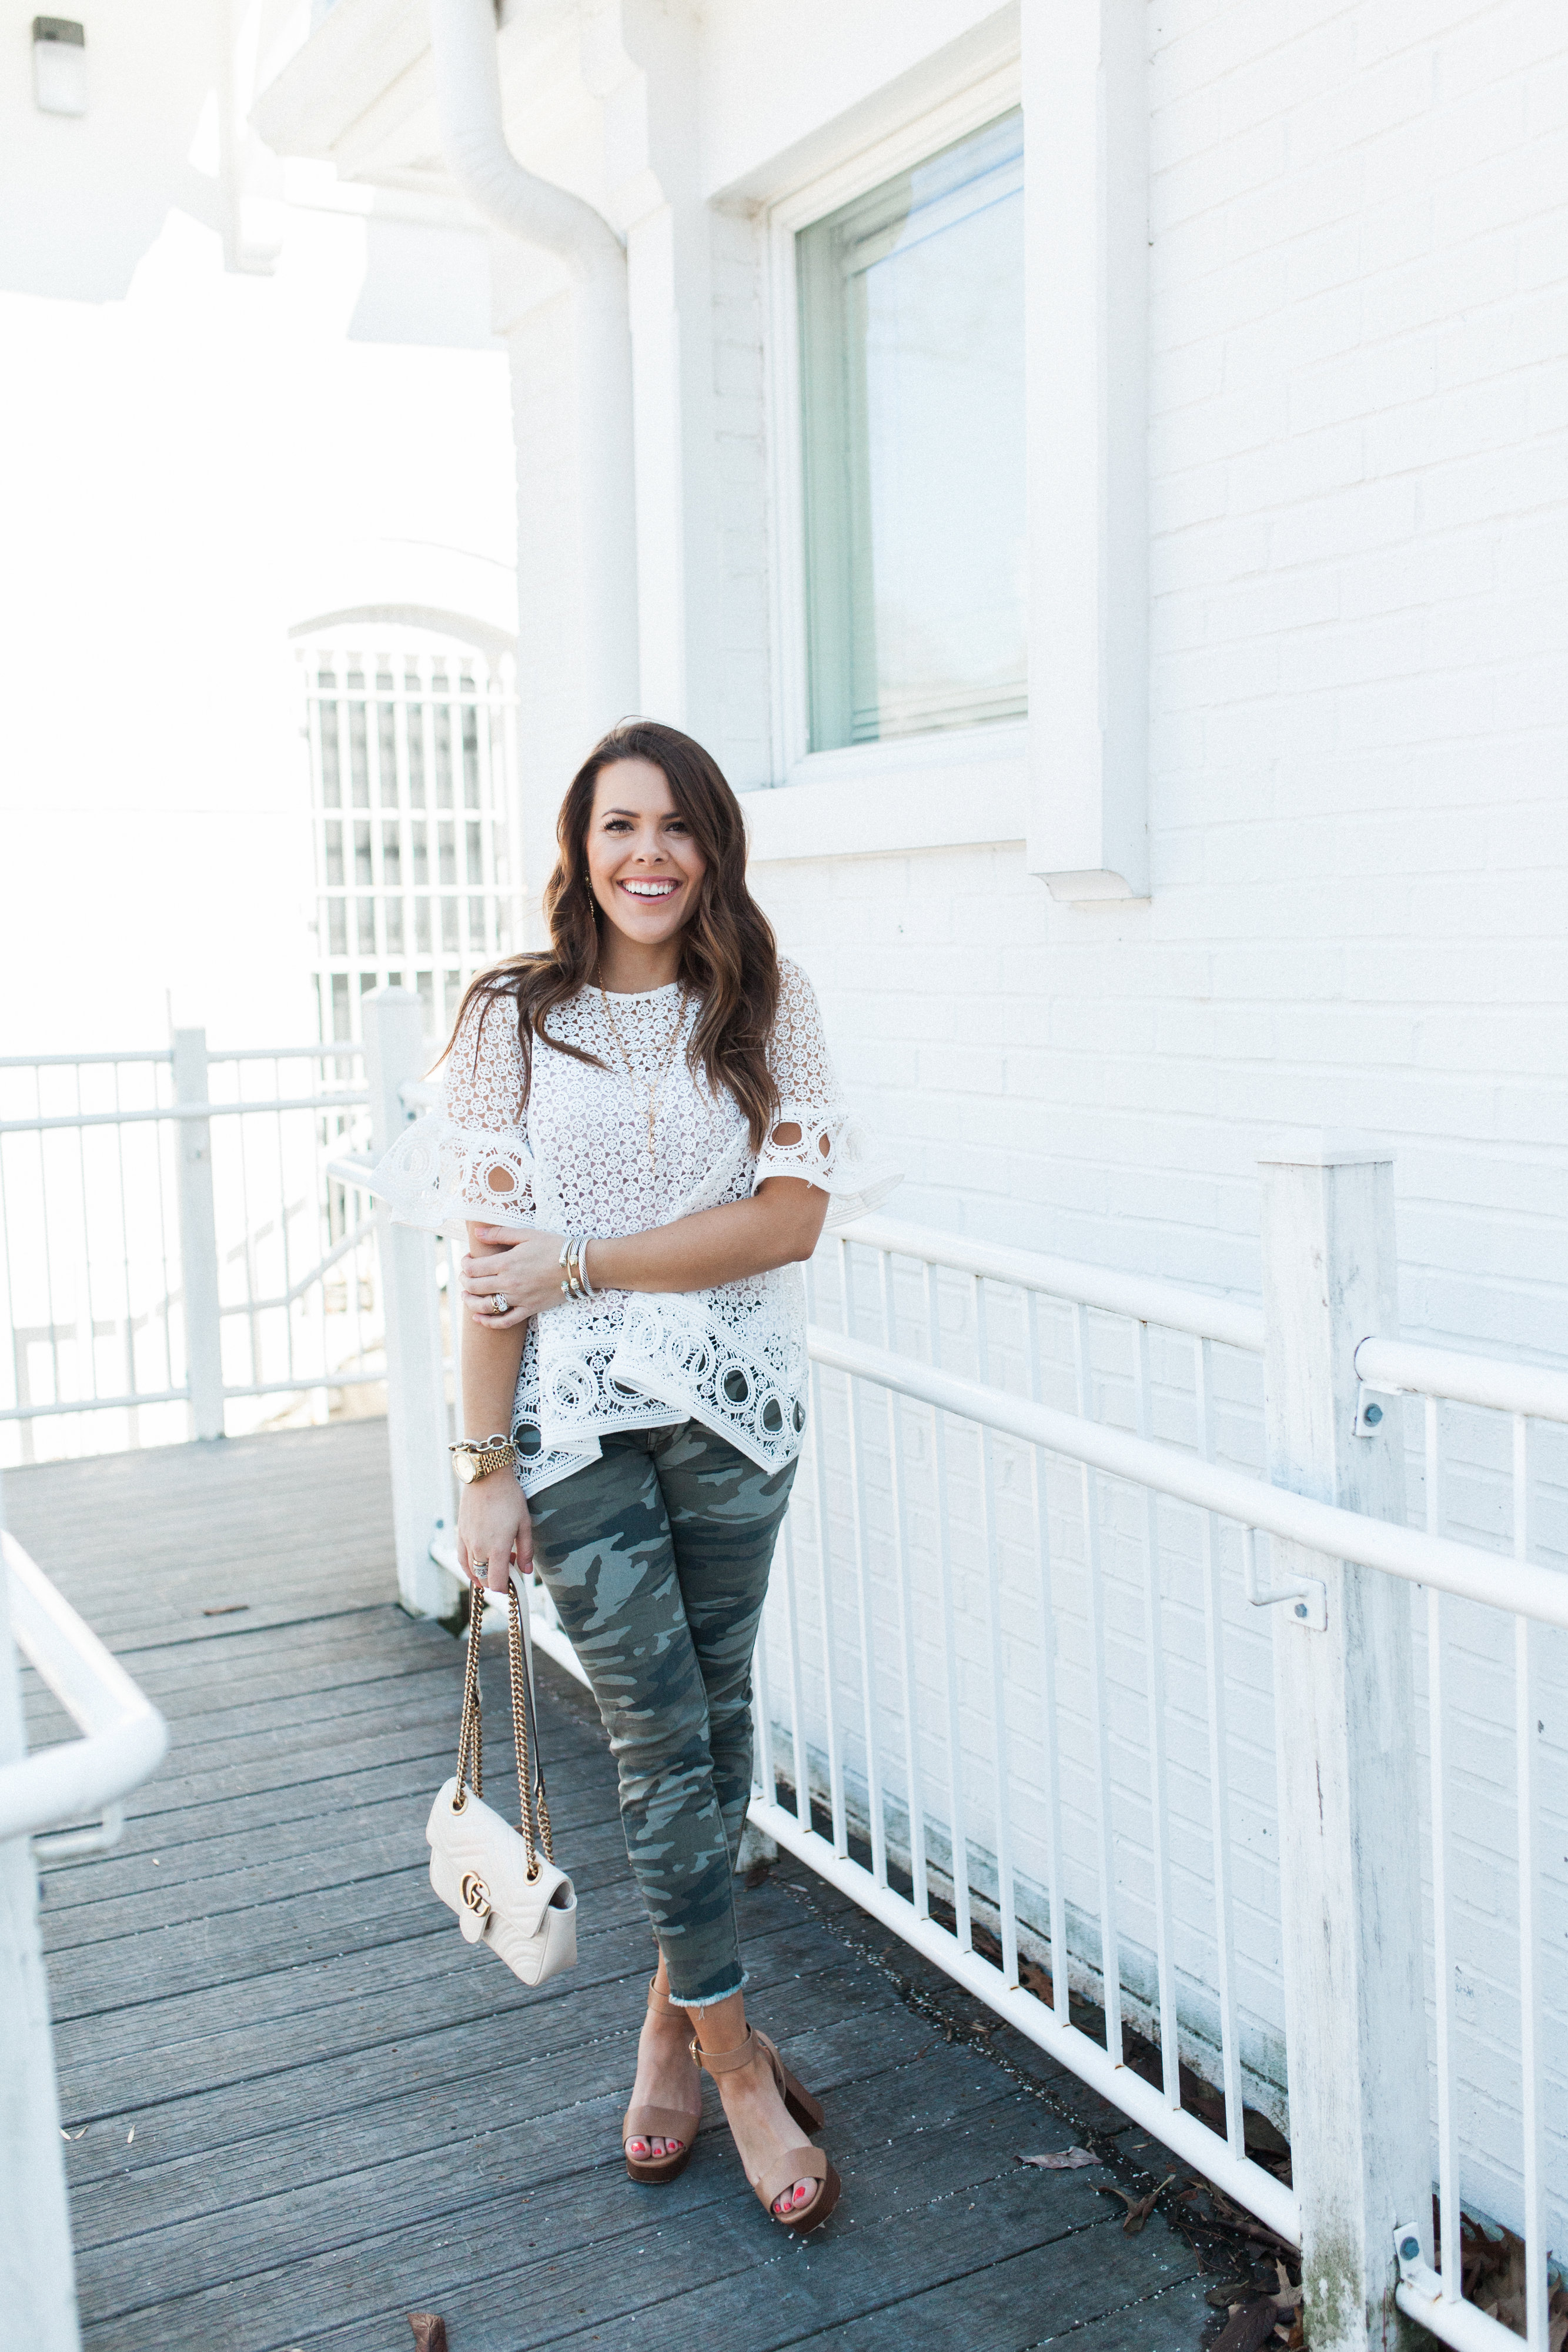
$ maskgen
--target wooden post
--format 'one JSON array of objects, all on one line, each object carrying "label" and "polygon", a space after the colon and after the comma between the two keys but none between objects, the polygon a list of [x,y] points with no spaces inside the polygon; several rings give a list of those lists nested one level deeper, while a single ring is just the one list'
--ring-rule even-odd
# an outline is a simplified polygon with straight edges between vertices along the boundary
[{"label": "wooden post", "polygon": [[[1421,1939],[1410,1591],[1394,1579],[1281,1544],[1271,1545],[1279,1570],[1326,1580],[1327,1632],[1313,1632],[1277,1607],[1273,1635],[1287,2044],[1293,2176],[1303,2219],[1304,2331],[1313,2352],[1364,2352],[1414,2336],[1396,2306],[1395,2227],[1416,2216],[1430,2259],[1431,2170]],[[1367,1156],[1327,1155],[1261,1165],[1267,1449],[1273,1484],[1380,1518],[1405,1519],[1401,1422],[1391,1414],[1371,1436],[1356,1437],[1354,1349],[1364,1336],[1397,1334],[1396,1271],[1391,1163]]]},{"label": "wooden post", "polygon": [[[217,1439],[225,1434],[219,1275],[210,1125],[207,1119],[182,1118],[178,1123],[179,1222],[191,1434],[197,1439]],[[172,1053],[175,1100],[183,1105],[207,1102],[209,1079],[204,1028],[175,1030]]]},{"label": "wooden post", "polygon": [[[0,2299],[8,2339],[35,2352],[78,2352],[79,2344],[59,2116],[46,1985],[38,1929],[36,1867],[27,1839],[0,1842]],[[0,1564],[0,1764],[23,1755],[26,1741],[4,1567]]]},{"label": "wooden post", "polygon": [[[389,1435],[399,1592],[402,1606],[413,1616],[433,1617],[452,1612],[450,1579],[431,1559],[430,1549],[438,1523],[454,1519],[434,1236],[393,1223],[385,1203],[377,1203],[377,1223],[386,1338]],[[402,1101],[402,1087],[420,1075],[424,1063],[418,999],[412,992],[386,987],[372,992],[362,1003],[367,1076],[371,1097],[373,1149],[380,1156],[414,1116]]]}]

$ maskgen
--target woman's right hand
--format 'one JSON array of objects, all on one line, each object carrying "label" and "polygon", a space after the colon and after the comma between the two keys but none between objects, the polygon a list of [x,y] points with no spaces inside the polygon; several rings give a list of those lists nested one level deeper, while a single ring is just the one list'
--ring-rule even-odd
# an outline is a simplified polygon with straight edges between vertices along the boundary
[{"label": "woman's right hand", "polygon": [[504,1465],[463,1488],[459,1500],[457,1529],[460,1563],[475,1583],[485,1584],[491,1592],[505,1593],[508,1581],[508,1569],[514,1556],[524,1575],[533,1573],[533,1544],[531,1521],[524,1494],[510,1465]]}]

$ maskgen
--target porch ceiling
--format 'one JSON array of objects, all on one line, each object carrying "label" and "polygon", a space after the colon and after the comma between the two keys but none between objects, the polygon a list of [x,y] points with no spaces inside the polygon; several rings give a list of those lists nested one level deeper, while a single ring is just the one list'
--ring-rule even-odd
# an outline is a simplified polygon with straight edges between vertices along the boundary
[{"label": "porch ceiling", "polygon": [[[278,154],[332,162],[344,178],[444,194],[456,194],[441,158],[426,0],[339,0],[256,103],[250,120],[261,139]],[[508,131],[519,154],[541,170],[549,167],[524,152],[545,142],[562,120],[574,121],[583,103],[575,0],[537,0],[507,10],[498,40]]]}]

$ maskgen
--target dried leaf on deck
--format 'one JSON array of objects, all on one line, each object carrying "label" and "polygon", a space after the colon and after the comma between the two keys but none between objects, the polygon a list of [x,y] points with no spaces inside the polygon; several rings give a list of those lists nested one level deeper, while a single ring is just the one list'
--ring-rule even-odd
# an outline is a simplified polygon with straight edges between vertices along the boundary
[{"label": "dried leaf on deck", "polygon": [[1116,2195],[1128,2208],[1123,2225],[1124,2233],[1133,2235],[1140,2233],[1161,2195],[1179,2176],[1173,2173],[1143,2198],[1135,2200],[1121,2189],[1111,2185],[1095,2184],[1098,2193]]},{"label": "dried leaf on deck", "polygon": [[1021,1986],[1048,2006],[1053,2005],[1054,1994],[1052,1981],[1048,1972],[1033,1962],[1022,1959],[1019,1964],[1019,1979]]},{"label": "dried leaf on deck", "polygon": [[1098,2165],[1105,2161],[1085,2148],[1074,2147],[1062,2151],[1019,2156],[1018,2161],[1027,2166],[1053,2170],[1063,2170]]},{"label": "dried leaf on deck", "polygon": [[444,2319],[441,2315],[431,2313],[413,2313],[408,2315],[414,2337],[415,2352],[448,2352],[448,2339]]},{"label": "dried leaf on deck", "polygon": [[1237,2310],[1210,2347],[1210,2352],[1259,2352],[1273,2334],[1278,2318],[1272,2298],[1265,2296]]}]

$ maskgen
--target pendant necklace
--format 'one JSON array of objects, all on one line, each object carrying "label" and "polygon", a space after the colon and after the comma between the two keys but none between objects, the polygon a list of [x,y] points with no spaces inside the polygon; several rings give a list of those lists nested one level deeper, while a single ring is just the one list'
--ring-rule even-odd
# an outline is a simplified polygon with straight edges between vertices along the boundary
[{"label": "pendant necklace", "polygon": [[651,1174],[656,1176],[655,1121],[658,1105],[684,1021],[686,990],[683,983],[677,1003],[674,1022],[654,1079],[651,1083],[640,1078],[622,1038],[601,981],[599,985],[601,1001],[616,1046],[634,1092],[646,1088],[647,1136]]}]

